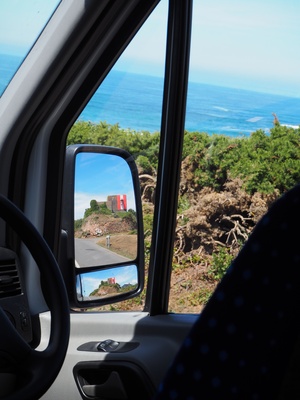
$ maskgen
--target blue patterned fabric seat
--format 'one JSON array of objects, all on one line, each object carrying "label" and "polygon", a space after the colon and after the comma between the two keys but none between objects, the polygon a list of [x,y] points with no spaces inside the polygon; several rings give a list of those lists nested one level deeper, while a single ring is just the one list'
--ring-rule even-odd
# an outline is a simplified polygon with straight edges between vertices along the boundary
[{"label": "blue patterned fabric seat", "polygon": [[289,363],[299,336],[300,320],[300,245],[299,240],[300,218],[300,189],[298,185],[275,202],[268,212],[256,226],[246,243],[222,280],[182,346],[158,392],[156,400],[194,400],[261,399],[268,400],[280,398]]}]

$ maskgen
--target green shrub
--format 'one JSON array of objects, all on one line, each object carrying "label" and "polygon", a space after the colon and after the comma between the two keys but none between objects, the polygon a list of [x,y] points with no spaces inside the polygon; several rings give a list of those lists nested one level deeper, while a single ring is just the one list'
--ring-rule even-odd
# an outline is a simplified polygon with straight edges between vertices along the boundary
[{"label": "green shrub", "polygon": [[208,275],[211,279],[219,281],[225,274],[233,259],[232,255],[228,253],[227,249],[223,247],[219,247],[218,251],[213,253],[212,256],[212,263],[208,269]]}]

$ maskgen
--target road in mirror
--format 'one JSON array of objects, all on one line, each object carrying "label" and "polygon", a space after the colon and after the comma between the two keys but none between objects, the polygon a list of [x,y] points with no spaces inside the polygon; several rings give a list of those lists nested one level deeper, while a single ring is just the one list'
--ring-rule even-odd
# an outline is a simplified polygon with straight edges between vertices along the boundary
[{"label": "road in mirror", "polygon": [[84,268],[94,266],[114,265],[127,262],[135,259],[137,255],[137,230],[136,209],[132,174],[126,161],[121,157],[116,155],[84,152],[77,154],[75,170],[75,197],[74,201],[75,219],[74,223],[75,257],[76,268]]},{"label": "road in mirror", "polygon": [[84,272],[77,275],[76,289],[78,301],[85,301],[100,300],[98,299],[119,295],[133,291],[137,288],[137,269],[136,265],[127,265],[118,267],[105,269],[100,271]]}]

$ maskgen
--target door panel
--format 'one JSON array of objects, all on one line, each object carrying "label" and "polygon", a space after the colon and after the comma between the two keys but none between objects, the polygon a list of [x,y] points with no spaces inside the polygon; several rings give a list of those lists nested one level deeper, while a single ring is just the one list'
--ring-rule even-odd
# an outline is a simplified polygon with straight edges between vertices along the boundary
[{"label": "door panel", "polygon": [[[150,395],[156,389],[178,349],[197,317],[196,315],[180,315],[150,316],[144,312],[117,312],[113,313],[71,313],[71,331],[69,347],[64,364],[55,382],[42,399],[67,398],[82,399],[74,378],[74,367],[84,380],[86,386],[98,386],[105,383],[109,377],[113,380],[117,374],[120,379],[124,378],[124,385],[126,391],[126,382],[129,375],[129,382],[136,381],[136,395],[140,394],[142,390]],[[121,343],[115,350],[105,352],[96,350],[97,344],[110,339]],[[50,317],[47,312],[41,316],[41,321],[43,342],[40,347],[46,342],[50,324]],[[89,387],[87,393],[92,393],[93,388]],[[86,344],[85,350],[79,348]]]}]

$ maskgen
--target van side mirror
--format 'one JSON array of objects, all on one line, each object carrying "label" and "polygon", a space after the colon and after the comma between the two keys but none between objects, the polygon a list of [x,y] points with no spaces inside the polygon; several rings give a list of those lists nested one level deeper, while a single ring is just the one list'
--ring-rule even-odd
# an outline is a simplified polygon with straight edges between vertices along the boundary
[{"label": "van side mirror", "polygon": [[71,306],[81,308],[100,306],[128,299],[137,295],[142,291],[144,283],[144,246],[141,197],[137,168],[133,158],[128,152],[117,148],[97,145],[70,145],[66,150],[62,220],[62,240],[60,244],[60,263],[68,290]]}]

